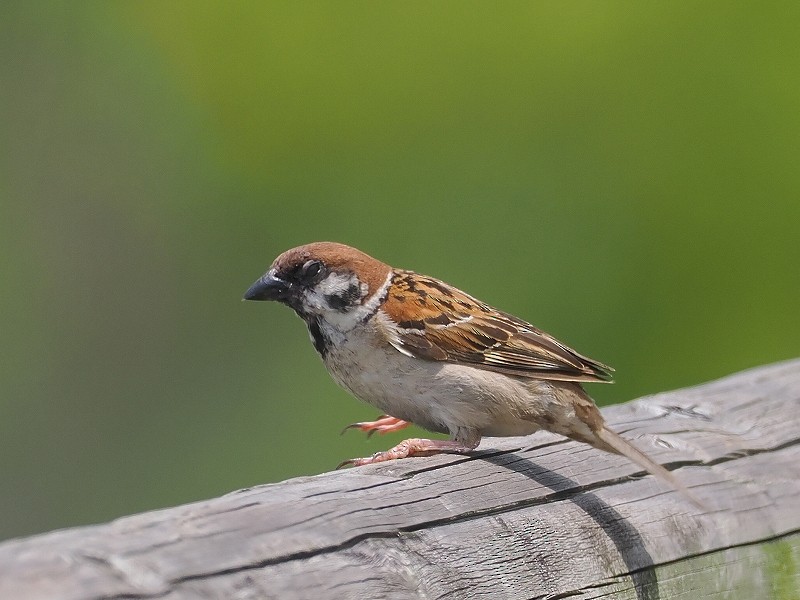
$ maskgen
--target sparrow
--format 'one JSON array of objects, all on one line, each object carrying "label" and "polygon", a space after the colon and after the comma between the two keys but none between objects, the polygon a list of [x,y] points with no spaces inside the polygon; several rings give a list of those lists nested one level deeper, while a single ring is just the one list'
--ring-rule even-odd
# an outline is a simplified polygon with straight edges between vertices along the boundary
[{"label": "sparrow", "polygon": [[288,250],[276,258],[267,272],[246,291],[244,300],[275,301],[287,305],[306,322],[312,343],[334,380],[356,397],[385,413],[376,420],[348,425],[370,433],[401,430],[412,423],[430,431],[449,435],[449,440],[408,438],[392,448],[367,457],[348,460],[339,465],[358,466],[414,456],[425,456],[440,453],[468,453],[477,447],[482,437],[524,436],[543,429],[612,453],[622,455],[698,502],[673,474],[607,427],[600,411],[581,385],[586,382],[611,382],[612,368],[580,354],[530,323],[493,307],[440,280],[408,270],[396,269],[348,245],[331,242],[315,242]]}]

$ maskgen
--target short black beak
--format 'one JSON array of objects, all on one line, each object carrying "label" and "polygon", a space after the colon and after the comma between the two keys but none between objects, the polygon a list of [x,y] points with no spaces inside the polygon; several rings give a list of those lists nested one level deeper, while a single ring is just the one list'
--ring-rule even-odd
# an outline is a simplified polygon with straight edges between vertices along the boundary
[{"label": "short black beak", "polygon": [[269,301],[279,301],[285,299],[288,295],[290,284],[277,277],[270,271],[257,280],[245,293],[243,297],[244,300]]}]

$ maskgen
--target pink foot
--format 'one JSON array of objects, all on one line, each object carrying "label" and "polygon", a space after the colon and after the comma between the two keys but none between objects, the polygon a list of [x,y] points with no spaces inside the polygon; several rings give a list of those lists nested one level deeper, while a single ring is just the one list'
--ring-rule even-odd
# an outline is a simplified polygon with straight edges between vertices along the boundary
[{"label": "pink foot", "polygon": [[436,440],[413,438],[405,440],[389,450],[375,453],[370,457],[349,459],[340,464],[337,469],[346,466],[360,466],[413,456],[428,456],[441,453],[465,453],[474,449],[478,444],[479,438],[472,446],[453,440]]},{"label": "pink foot", "polygon": [[382,434],[403,429],[409,426],[412,423],[387,415],[381,415],[377,420],[370,422],[360,422],[349,425],[342,430],[342,434],[349,429],[354,428],[367,432],[369,437],[376,432]]}]

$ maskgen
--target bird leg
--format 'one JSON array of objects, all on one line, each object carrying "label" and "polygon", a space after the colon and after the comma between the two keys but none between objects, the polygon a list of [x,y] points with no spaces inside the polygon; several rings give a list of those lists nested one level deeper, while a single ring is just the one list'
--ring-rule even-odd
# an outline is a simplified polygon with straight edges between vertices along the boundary
[{"label": "bird leg", "polygon": [[376,432],[383,434],[394,431],[398,431],[409,426],[412,423],[387,415],[381,415],[377,420],[369,422],[359,422],[348,425],[342,430],[342,434],[349,429],[358,429],[367,432],[369,437]]},{"label": "bird leg", "polygon": [[443,453],[456,453],[461,454],[473,450],[479,444],[480,436],[475,440],[458,441],[454,440],[437,440],[414,438],[405,440],[387,451],[378,452],[369,457],[349,459],[338,465],[337,469],[346,466],[358,466],[415,456],[428,456]]}]

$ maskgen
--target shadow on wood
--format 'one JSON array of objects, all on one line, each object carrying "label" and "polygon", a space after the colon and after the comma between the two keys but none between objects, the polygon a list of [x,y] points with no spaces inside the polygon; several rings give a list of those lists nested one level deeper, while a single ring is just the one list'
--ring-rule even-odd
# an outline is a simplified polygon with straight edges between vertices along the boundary
[{"label": "shadow on wood", "polygon": [[493,456],[486,459],[499,467],[508,468],[523,474],[539,484],[556,492],[566,492],[577,506],[602,529],[617,549],[631,577],[631,581],[637,600],[659,600],[659,594],[654,568],[655,564],[640,534],[622,515],[596,495],[590,492],[572,496],[574,490],[580,487],[577,483],[557,473],[541,469],[520,468],[519,461],[507,462],[504,457]]},{"label": "shadow on wood", "polygon": [[609,425],[677,475],[710,509],[706,513],[625,459],[544,433],[524,438],[488,438],[474,455],[418,458],[307,477],[235,492],[217,499],[118,519],[108,524],[61,531],[0,544],[0,599],[179,598],[609,598],[652,600],[701,597],[796,598],[800,584],[800,421],[800,359],[752,370],[693,388],[660,394],[603,410]]}]

